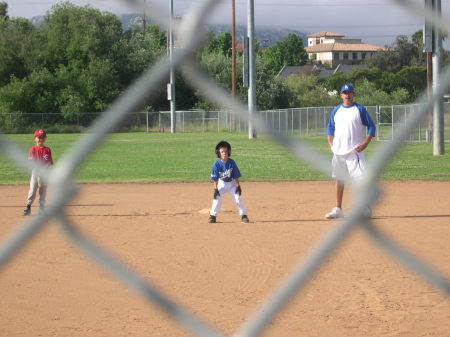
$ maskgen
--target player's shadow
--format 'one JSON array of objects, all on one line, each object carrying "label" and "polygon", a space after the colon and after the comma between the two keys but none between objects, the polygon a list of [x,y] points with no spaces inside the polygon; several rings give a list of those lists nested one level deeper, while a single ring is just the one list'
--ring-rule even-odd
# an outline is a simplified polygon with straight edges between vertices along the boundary
[{"label": "player's shadow", "polygon": [[323,219],[287,219],[279,220],[281,219],[273,220],[269,220],[265,219],[267,220],[260,220],[252,221],[250,222],[261,223],[282,223],[299,222],[303,222],[301,223],[308,222],[324,222],[329,221],[331,220]]},{"label": "player's shadow", "polygon": [[72,217],[141,217],[160,216],[183,216],[191,214],[191,213],[186,212],[174,213],[149,213],[145,212],[145,213],[122,214],[71,214],[67,214],[67,216]]},{"label": "player's shadow", "polygon": [[373,218],[375,219],[386,219],[405,218],[446,218],[450,218],[450,214],[435,214],[433,215],[401,215],[383,216],[377,216]]},{"label": "player's shadow", "polygon": [[[70,205],[72,204],[68,204],[64,206],[67,207],[110,207],[115,205],[113,204],[76,204]],[[0,205],[0,208],[24,208],[24,205]],[[34,206],[37,207],[39,206]]]}]

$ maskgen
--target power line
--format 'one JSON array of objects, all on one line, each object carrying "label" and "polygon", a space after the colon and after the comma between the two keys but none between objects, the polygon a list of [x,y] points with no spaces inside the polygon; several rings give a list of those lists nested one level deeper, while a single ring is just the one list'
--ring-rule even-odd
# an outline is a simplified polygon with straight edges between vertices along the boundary
[{"label": "power line", "polygon": [[[274,1],[272,2],[261,2],[255,3],[255,7],[265,6],[288,7],[356,7],[354,6],[363,7],[379,7],[383,6],[396,7],[400,6],[391,1],[383,3],[377,2],[363,3],[365,2],[358,1],[351,3],[347,1],[332,2],[314,3],[308,3],[300,2],[302,3],[279,2]],[[197,3],[201,2],[201,0],[177,0],[177,2]],[[220,5],[229,5],[229,0],[221,0],[216,2]],[[246,1],[236,1],[236,4],[242,5],[246,5]],[[450,0],[442,0],[441,3],[450,3]]]},{"label": "power line", "polygon": [[[336,28],[359,28],[357,29],[366,28],[382,28],[387,27],[385,28],[406,27],[410,27],[421,26],[424,24],[420,23],[407,23],[405,24],[394,24],[386,25],[388,24],[360,25],[356,24],[350,25],[332,25],[333,29]],[[320,28],[323,30],[327,30],[324,25],[310,25],[304,26],[290,25],[289,28],[302,29]]]},{"label": "power line", "polygon": [[[380,7],[385,6],[394,7],[398,7],[398,5],[392,2],[384,2],[386,3],[374,2],[366,3],[359,1],[349,4],[349,1],[330,2],[316,3],[308,3],[300,2],[302,3],[279,2],[275,1],[271,2],[262,2],[255,3],[255,7],[265,6],[288,7],[355,7]],[[16,0],[13,6],[32,5],[37,5],[54,4],[56,1],[31,1],[19,2]],[[91,4],[89,3],[104,2],[110,2],[110,0],[71,0],[71,2],[81,2]],[[176,0],[176,2],[195,3],[201,2],[201,0]],[[221,0],[217,2],[220,5],[229,5],[229,0]],[[246,5],[246,1],[236,1],[236,5]],[[450,0],[442,0],[441,3],[450,3]]]}]

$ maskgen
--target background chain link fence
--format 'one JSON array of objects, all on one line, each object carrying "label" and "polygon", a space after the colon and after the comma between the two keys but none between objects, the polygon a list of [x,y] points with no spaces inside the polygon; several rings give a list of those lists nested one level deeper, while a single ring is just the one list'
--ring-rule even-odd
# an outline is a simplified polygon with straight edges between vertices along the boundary
[{"label": "background chain link fence", "polygon": [[[67,238],[86,254],[147,301],[157,306],[185,328],[197,336],[211,337],[222,336],[216,329],[172,300],[169,294],[162,293],[143,277],[135,273],[115,259],[112,254],[101,249],[96,242],[78,231],[72,220],[66,217],[64,206],[77,194],[77,188],[72,182],[75,170],[100,145],[107,135],[126,119],[129,113],[139,110],[147,96],[169,76],[170,66],[168,59],[163,58],[146,72],[107,110],[94,120],[84,135],[61,159],[53,168],[47,170],[40,166],[29,164],[23,151],[0,134],[1,148],[10,159],[20,167],[29,172],[35,168],[54,191],[53,197],[48,203],[47,213],[33,217],[18,225],[0,244],[0,267],[4,266],[14,255],[52,219],[60,226]],[[269,296],[267,301],[233,334],[240,337],[256,336],[263,332],[269,323],[304,286],[343,240],[357,227],[362,228],[369,239],[415,273],[446,295],[450,295],[450,280],[381,233],[371,221],[363,218],[364,209],[376,201],[380,192],[377,180],[380,173],[432,106],[434,101],[441,98],[450,89],[450,69],[442,71],[441,81],[430,99],[425,94],[417,102],[418,108],[411,112],[394,133],[391,141],[383,143],[374,154],[364,179],[356,183],[341,177],[356,190],[359,199],[353,200],[349,216],[335,225],[319,241],[309,254],[300,261],[294,269]],[[286,148],[296,157],[326,174],[330,174],[329,160],[304,144],[266,123],[264,116],[249,114],[246,106],[231,99],[230,94],[226,92],[203,73],[193,59],[191,52],[200,46],[204,36],[202,24],[217,1],[212,0],[199,3],[179,22],[173,23],[177,37],[185,41],[184,48],[176,52],[173,58],[173,65],[178,68],[196,89],[200,90],[212,100],[244,122],[250,120],[254,129],[266,135]],[[450,32],[450,24],[413,2],[405,0],[394,0],[397,4],[424,17],[445,32]],[[147,2],[149,16],[165,28],[169,22],[160,9]],[[141,6],[140,1],[130,0],[126,2]]]},{"label": "background chain link fence", "polygon": [[[260,118],[273,130],[293,136],[325,136],[328,120],[333,107],[323,106],[256,111],[255,114]],[[218,132],[227,131],[246,132],[248,127],[248,121],[240,119],[235,120],[233,111],[177,110],[175,114],[176,122],[176,132]],[[421,108],[418,104],[407,104],[403,105],[377,106],[366,106],[377,127],[376,139],[379,141],[392,140],[411,114],[415,114],[417,110]],[[50,133],[55,133],[61,130],[68,132],[86,129],[101,113],[88,112],[73,114],[73,123],[67,123],[59,113],[31,113],[23,114],[24,124],[29,126],[30,132],[38,127],[42,127]],[[144,132],[170,132],[171,124],[170,111],[161,111],[157,112],[130,112],[125,119],[114,131],[127,132],[139,131]],[[425,117],[416,125],[404,141],[415,142],[432,141],[432,127],[430,123],[431,118]],[[444,134],[446,143],[450,141],[450,102],[444,102]],[[0,118],[1,125],[12,124],[13,119],[17,118],[17,114],[7,113],[1,113]]]}]

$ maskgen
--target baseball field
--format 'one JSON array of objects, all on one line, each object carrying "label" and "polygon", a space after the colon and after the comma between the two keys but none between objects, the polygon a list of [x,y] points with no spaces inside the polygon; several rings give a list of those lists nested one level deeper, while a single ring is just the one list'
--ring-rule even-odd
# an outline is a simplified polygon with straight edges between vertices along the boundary
[{"label": "baseball field", "polygon": [[[225,335],[232,335],[269,297],[291,271],[309,255],[319,241],[340,223],[323,218],[334,204],[334,183],[323,174],[295,159],[285,150],[262,136],[250,141],[244,135],[230,133],[192,134],[136,134],[112,134],[80,167],[76,175],[79,194],[65,207],[65,214],[81,232],[175,301]],[[0,336],[54,336],[87,337],[168,336],[192,336],[155,306],[143,300],[69,242],[55,221],[50,221],[0,271]],[[412,336],[450,337],[450,298],[379,248],[361,229],[357,228],[344,241],[321,268],[292,299],[288,307],[272,321],[263,335],[280,337],[307,336]],[[431,143],[406,144],[386,167],[379,182],[382,193],[373,208],[373,224],[397,244],[450,280],[450,208],[450,155],[433,156]],[[215,144],[223,138],[232,144],[232,155],[241,170],[243,195],[251,222],[242,224],[230,199],[226,197],[217,224],[207,224],[213,188],[208,180],[213,161]],[[24,224],[22,212],[28,189],[28,176],[0,153],[0,245]],[[56,163],[81,135],[76,134],[48,135],[47,145],[51,148]],[[324,138],[304,139],[311,147],[326,156],[330,154]],[[25,151],[33,144],[30,135],[7,135]],[[347,190],[344,199],[344,210],[357,196]],[[374,141],[367,150],[368,164],[372,154],[381,144]]]}]

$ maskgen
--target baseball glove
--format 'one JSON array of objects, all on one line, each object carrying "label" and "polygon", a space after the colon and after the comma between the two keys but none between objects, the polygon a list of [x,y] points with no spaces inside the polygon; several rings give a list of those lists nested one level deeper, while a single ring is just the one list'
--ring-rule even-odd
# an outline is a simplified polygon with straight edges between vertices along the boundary
[{"label": "baseball glove", "polygon": [[240,185],[236,187],[235,194],[241,195],[242,194],[242,190],[240,186]]}]

